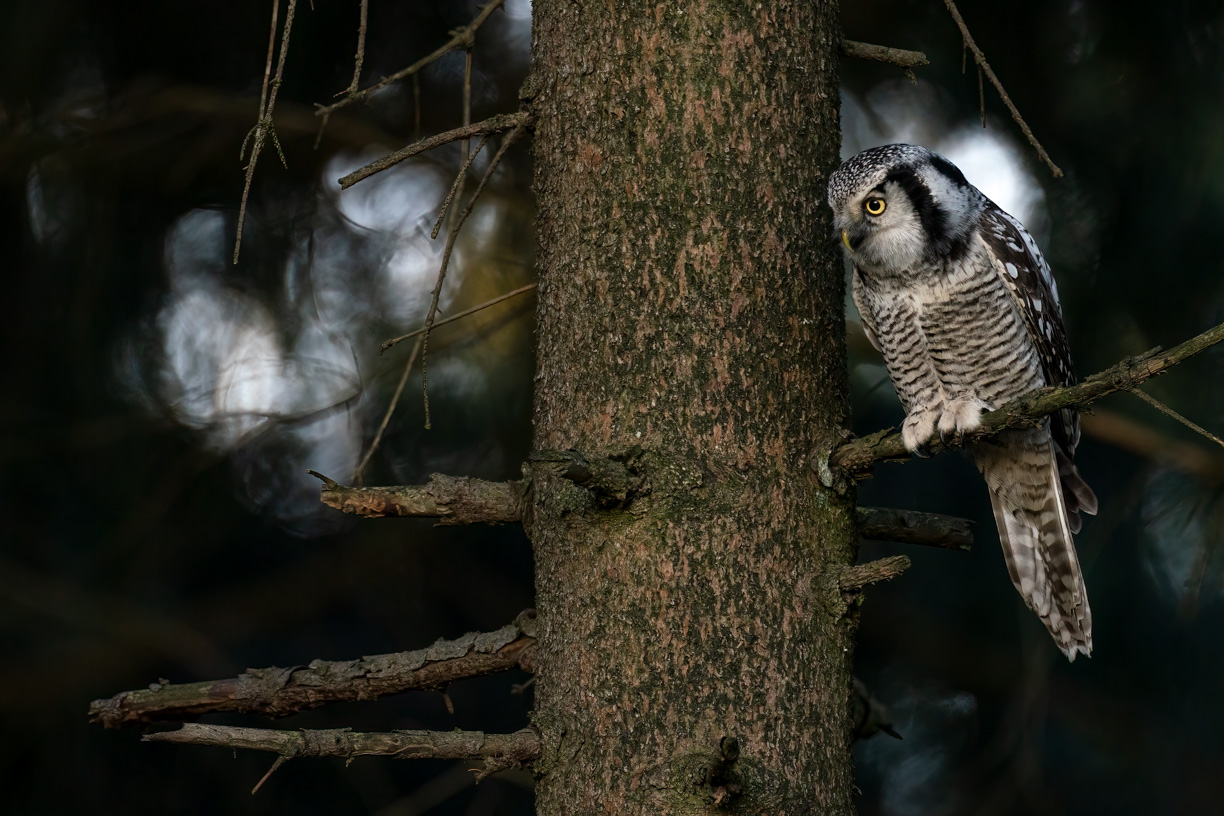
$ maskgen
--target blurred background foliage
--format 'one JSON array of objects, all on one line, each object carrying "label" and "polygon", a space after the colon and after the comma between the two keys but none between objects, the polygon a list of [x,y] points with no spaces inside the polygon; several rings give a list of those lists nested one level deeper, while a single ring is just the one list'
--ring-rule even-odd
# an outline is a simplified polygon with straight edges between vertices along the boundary
[{"label": "blurred background foliage", "polygon": [[[255,175],[240,264],[229,264],[242,181],[239,146],[255,119],[268,35],[270,3],[14,0],[0,4],[0,199],[8,288],[0,303],[9,374],[0,393],[0,645],[0,771],[9,813],[257,813],[295,809],[387,814],[530,814],[530,775],[508,773],[473,787],[466,769],[427,761],[289,762],[252,798],[268,757],[153,745],[85,724],[88,701],[164,678],[177,682],[231,676],[243,668],[394,651],[505,624],[532,601],[531,552],[518,527],[440,529],[405,519],[360,524],[320,507],[308,467],[345,480],[376,433],[412,344],[378,355],[380,341],[422,325],[443,242],[427,235],[460,161],[457,145],[426,154],[340,194],[334,180],[372,158],[461,121],[462,52],[452,53],[420,73],[420,122],[409,82],[335,115],[320,138],[313,108],[349,85],[356,39],[358,0],[300,2],[275,119],[287,169],[267,150]],[[916,564],[900,581],[872,590],[864,607],[856,671],[890,708],[903,742],[877,736],[855,748],[862,814],[1215,813],[1224,797],[1222,559],[1224,453],[1131,396],[1117,395],[1088,418],[1080,461],[1103,506],[1079,538],[1096,620],[1096,656],[1067,665],[1009,586],[980,478],[957,456],[882,468],[860,489],[861,502],[953,513],[979,522],[972,554],[905,548]],[[1224,3],[1045,0],[1018,5],[965,0],[960,10],[1005,86],[1066,177],[1051,179],[987,85],[983,131],[974,68],[962,73],[960,34],[937,0],[872,0],[843,10],[847,37],[928,52],[915,84],[891,66],[843,61],[844,155],[889,140],[917,141],[949,155],[979,187],[1030,225],[1054,266],[1080,371],[1087,374],[1156,344],[1170,345],[1224,319],[1224,264],[1217,246],[1224,209]],[[533,297],[528,294],[436,331],[429,351],[433,430],[424,430],[418,365],[365,476],[368,483],[418,482],[431,472],[512,478],[529,447]],[[529,150],[512,148],[464,229],[441,302],[444,317],[532,281],[533,245]],[[330,707],[279,722],[278,726],[514,730],[525,722],[531,695],[510,693],[522,676],[492,676],[452,687],[453,715],[437,693]],[[475,16],[472,3],[372,0],[363,84],[410,64]],[[472,119],[514,109],[528,63],[530,2],[511,0],[479,32],[474,56]],[[1150,392],[1216,432],[1224,429],[1224,355],[1215,350],[1148,385]],[[902,418],[879,359],[864,343],[850,315],[855,430],[872,431]],[[863,559],[902,549],[867,542]]]}]

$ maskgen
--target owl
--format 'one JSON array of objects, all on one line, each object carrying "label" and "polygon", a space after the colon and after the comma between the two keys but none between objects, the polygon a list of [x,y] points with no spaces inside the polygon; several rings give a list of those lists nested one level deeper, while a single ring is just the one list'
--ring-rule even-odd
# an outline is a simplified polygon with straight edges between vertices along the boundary
[{"label": "owl", "polygon": [[[828,201],[847,256],[852,266],[852,292],[868,339],[883,355],[894,387],[907,414],[901,429],[905,448],[920,456],[929,455],[928,444],[935,438],[957,441],[980,426],[981,414],[1033,389],[1076,382],[1055,281],[1034,239],[1021,224],[970,184],[954,164],[924,147],[898,144],[869,149],[844,162],[828,181]],[[1073,458],[1080,437],[1078,414],[1063,409],[1038,427],[1013,430],[965,446],[987,485],[1010,578],[1029,607],[1035,611],[1068,659],[1092,652],[1091,612],[1072,536],[1081,527],[1080,513],[1096,514],[1097,498],[1076,469]]]}]

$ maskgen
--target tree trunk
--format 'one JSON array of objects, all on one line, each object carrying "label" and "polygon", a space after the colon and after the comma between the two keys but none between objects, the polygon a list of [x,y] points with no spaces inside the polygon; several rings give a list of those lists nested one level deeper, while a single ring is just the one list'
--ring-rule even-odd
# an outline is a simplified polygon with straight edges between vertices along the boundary
[{"label": "tree trunk", "polygon": [[537,0],[534,6],[533,74],[524,93],[534,98],[540,282],[535,437],[536,456],[527,528],[535,547],[540,635],[535,721],[544,742],[537,792],[540,816],[696,814],[721,805],[750,814],[850,814],[852,782],[847,705],[855,619],[844,603],[837,576],[856,551],[852,494],[823,488],[809,466],[809,455],[831,450],[847,417],[842,278],[824,202],[824,184],[838,160],[837,6],[819,2],[576,3]]}]

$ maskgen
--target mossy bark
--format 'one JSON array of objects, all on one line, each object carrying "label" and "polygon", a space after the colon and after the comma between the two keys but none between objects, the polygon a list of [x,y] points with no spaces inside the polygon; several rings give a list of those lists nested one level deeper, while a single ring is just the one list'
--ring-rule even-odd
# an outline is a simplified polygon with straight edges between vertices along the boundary
[{"label": "mossy bark", "polygon": [[524,93],[535,111],[535,179],[540,247],[535,443],[538,450],[575,451],[621,475],[624,490],[592,490],[587,466],[559,468],[554,454],[535,463],[526,524],[535,546],[540,633],[535,723],[545,744],[537,791],[540,816],[696,814],[719,808],[746,814],[852,813],[847,703],[854,623],[835,588],[838,569],[851,562],[856,544],[852,495],[823,488],[813,475],[808,456],[833,450],[847,414],[842,277],[823,200],[825,182],[838,160],[837,7],[832,2],[535,2],[532,74]]}]

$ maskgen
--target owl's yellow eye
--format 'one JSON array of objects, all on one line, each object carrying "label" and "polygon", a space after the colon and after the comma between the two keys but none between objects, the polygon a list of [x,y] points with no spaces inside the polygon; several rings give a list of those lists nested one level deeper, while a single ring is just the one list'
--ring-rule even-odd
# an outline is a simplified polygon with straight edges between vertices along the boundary
[{"label": "owl's yellow eye", "polygon": [[866,200],[863,205],[865,210],[869,215],[876,216],[880,215],[886,210],[886,203],[883,199],[874,197]]}]

